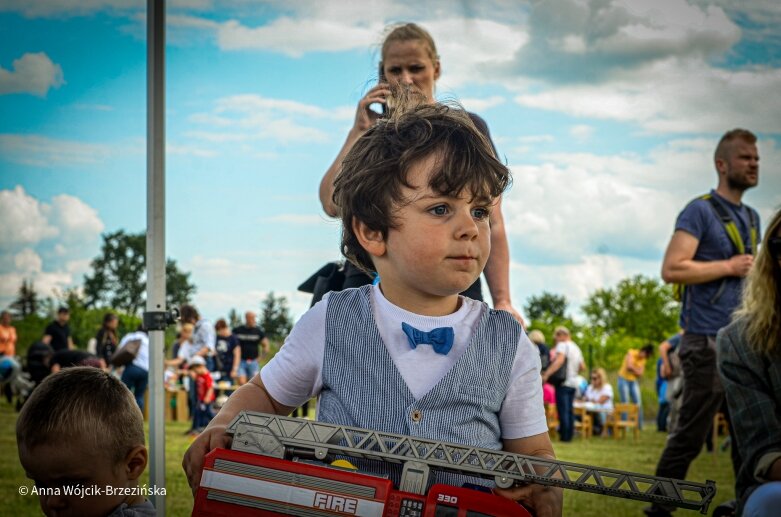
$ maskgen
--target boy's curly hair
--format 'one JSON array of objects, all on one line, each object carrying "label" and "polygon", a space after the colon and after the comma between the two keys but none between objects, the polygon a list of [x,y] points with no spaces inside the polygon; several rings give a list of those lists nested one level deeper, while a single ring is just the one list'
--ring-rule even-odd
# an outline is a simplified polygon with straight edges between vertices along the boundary
[{"label": "boy's curly hair", "polygon": [[395,210],[407,203],[401,193],[402,185],[412,189],[406,178],[412,166],[434,153],[438,154],[435,169],[430,175],[429,186],[442,195],[458,197],[465,189],[472,198],[494,200],[507,188],[511,180],[508,168],[498,160],[488,139],[478,131],[467,114],[463,109],[442,104],[423,104],[420,95],[395,91],[393,104],[395,108],[390,119],[381,121],[365,133],[356,143],[343,161],[342,169],[335,181],[333,199],[342,220],[342,254],[363,271],[370,272],[375,270],[371,257],[361,246],[353,230],[352,220],[357,219],[386,238],[389,229],[396,227]]}]

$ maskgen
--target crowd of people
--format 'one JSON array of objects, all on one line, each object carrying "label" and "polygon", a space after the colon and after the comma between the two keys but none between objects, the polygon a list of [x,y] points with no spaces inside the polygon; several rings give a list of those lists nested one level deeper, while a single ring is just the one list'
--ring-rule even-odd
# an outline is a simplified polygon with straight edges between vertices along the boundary
[{"label": "crowd of people", "polygon": [[[312,397],[318,397],[318,419],[334,423],[555,459],[543,401],[556,403],[561,442],[573,439],[575,424],[573,406],[578,395],[598,410],[614,404],[613,390],[602,367],[590,371],[590,383],[580,376],[586,369],[583,353],[566,327],[556,327],[550,351],[541,332],[527,334],[509,296],[509,255],[500,197],[510,182],[510,171],[498,158],[485,122],[475,114],[434,101],[434,88],[442,67],[432,37],[415,23],[393,27],[382,44],[379,81],[359,102],[353,127],[336,159],[323,178],[319,191],[325,212],[342,220],[341,250],[348,262],[343,289],[329,292],[297,322],[279,353],[259,372],[256,358],[267,344],[249,312],[244,326],[231,330],[222,319],[213,325],[192,306],[181,307],[182,327],[168,365],[177,370],[187,369],[195,389],[190,389],[197,433],[182,462],[192,490],[198,489],[205,454],[230,442],[225,426],[243,409],[286,415]],[[742,202],[743,193],[758,183],[756,137],[747,130],[727,131],[715,149],[718,188],[688,204],[680,214],[662,266],[663,280],[681,285],[681,337],[672,337],[660,346],[659,390],[681,392],[665,409],[675,413],[656,471],[657,476],[684,479],[691,461],[699,454],[714,416],[726,400],[735,445],[732,456],[737,481],[738,513],[749,516],[771,515],[781,495],[781,362],[778,358],[781,334],[781,214],[776,214],[762,240],[757,212]],[[135,397],[129,426],[137,429],[148,373],[148,342],[142,329],[118,339],[115,323],[108,315],[96,340],[95,366],[111,370],[118,354],[134,348],[121,377]],[[47,436],[33,439],[23,435],[46,410],[39,390],[20,416],[17,432],[21,460],[32,475],[44,471]],[[531,484],[494,491],[524,505],[539,517],[562,515],[562,489]],[[651,345],[628,351],[618,374],[618,399],[640,405],[639,381],[654,350]],[[65,309],[47,329],[41,343],[57,353],[72,350]],[[125,457],[123,484],[134,484],[147,459],[136,435],[125,444],[135,454]],[[212,418],[213,378],[236,380],[241,385]],[[485,479],[433,471],[430,483],[490,485]],[[399,481],[399,472],[359,460],[357,467]],[[482,303],[479,278],[484,272],[495,307]],[[647,516],[668,516],[673,509],[657,503],[645,509]],[[73,380],[61,372],[40,384],[46,388]],[[118,385],[102,371],[89,381]],[[112,421],[90,407],[90,418]],[[134,397],[119,389],[126,405]],[[382,104],[383,115],[370,108]]]}]

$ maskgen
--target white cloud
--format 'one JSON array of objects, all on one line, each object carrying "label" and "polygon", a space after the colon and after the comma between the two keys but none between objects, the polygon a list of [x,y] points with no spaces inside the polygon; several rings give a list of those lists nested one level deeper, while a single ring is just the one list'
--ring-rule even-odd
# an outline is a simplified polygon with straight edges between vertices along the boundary
[{"label": "white cloud", "polygon": [[166,143],[166,153],[169,155],[173,155],[192,156],[200,158],[209,158],[217,156],[217,152],[213,150],[204,148],[199,146],[187,145],[179,145],[171,143]]},{"label": "white cloud", "polygon": [[89,242],[93,240],[106,228],[95,210],[78,198],[64,193],[53,198],[50,218],[53,224],[59,227],[62,239],[66,242]]},{"label": "white cloud", "polygon": [[570,135],[577,141],[584,142],[590,139],[594,132],[595,128],[591,126],[584,124],[580,124],[569,127],[569,131]]},{"label": "white cloud", "polygon": [[97,251],[96,241],[104,226],[96,211],[80,199],[66,194],[55,196],[49,205],[26,193],[20,185],[11,190],[0,190],[0,239],[0,307],[12,302],[23,280],[32,280],[40,297],[53,296],[55,290],[61,292],[79,282],[89,269],[90,259]]},{"label": "white cloud", "polygon": [[[615,78],[601,84],[553,85],[538,93],[522,93],[514,99],[523,106],[565,113],[576,117],[615,120],[625,122],[635,122],[648,131],[661,132],[721,133],[729,127],[747,127],[757,132],[781,133],[781,98],[776,93],[781,90],[781,69],[730,70],[714,68],[702,62],[671,59],[653,64],[645,68],[615,74]],[[757,105],[757,99],[762,99],[762,105]]]},{"label": "white cloud", "polygon": [[11,71],[0,67],[0,94],[27,93],[41,96],[45,96],[51,88],[59,88],[64,82],[62,68],[53,62],[44,52],[39,53],[26,53],[21,57],[13,61]]},{"label": "white cloud", "polygon": [[59,230],[48,221],[49,207],[26,193],[23,187],[17,186],[12,190],[0,190],[0,218],[3,222],[0,226],[0,247],[5,248],[13,247],[17,245],[24,245],[35,244],[42,240],[58,235]]},{"label": "white cloud", "polygon": [[87,165],[103,162],[109,157],[111,151],[109,147],[104,145],[57,139],[39,135],[11,134],[0,134],[0,151],[7,160],[22,164],[43,167]]},{"label": "white cloud", "polygon": [[40,272],[42,269],[42,259],[37,253],[30,248],[25,248],[14,256],[14,264],[17,271],[26,275],[32,273]]},{"label": "white cloud", "polygon": [[[204,130],[194,129],[186,133],[189,137],[216,143],[255,141],[274,141],[286,144],[298,142],[327,142],[331,137],[327,132],[311,125],[312,120],[324,120],[349,121],[354,115],[354,108],[340,107],[333,109],[325,109],[321,107],[290,100],[270,98],[259,95],[247,94],[224,97],[216,100],[212,111],[196,113],[189,117],[189,121],[195,125],[201,125],[209,128]],[[212,129],[220,128],[219,132]]]},{"label": "white cloud", "polygon": [[[621,260],[661,260],[679,212],[688,201],[716,186],[717,178],[711,157],[718,138],[710,139],[683,139],[662,144],[645,154],[600,155],[585,153],[554,153],[541,156],[543,163],[538,165],[521,164],[511,165],[514,180],[513,188],[504,196],[503,211],[513,252],[512,259],[529,264],[556,265],[578,263],[585,257],[598,254],[616,257]],[[756,208],[764,218],[781,205],[781,177],[777,164],[781,157],[772,140],[761,140],[758,144],[761,160],[760,185],[746,192],[744,201]]]},{"label": "white cloud", "polygon": [[382,23],[376,23],[369,27],[351,26],[325,19],[294,19],[287,17],[281,17],[266,25],[253,28],[245,26],[233,19],[220,25],[217,31],[218,46],[225,50],[255,49],[272,50],[294,57],[299,57],[310,51],[321,51],[332,52],[367,47],[372,43],[382,28]]}]

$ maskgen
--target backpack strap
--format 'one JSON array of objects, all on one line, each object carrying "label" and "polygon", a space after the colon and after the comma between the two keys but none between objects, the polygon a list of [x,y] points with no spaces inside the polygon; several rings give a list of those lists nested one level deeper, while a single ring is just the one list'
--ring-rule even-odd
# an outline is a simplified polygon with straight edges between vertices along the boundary
[{"label": "backpack strap", "polygon": [[722,223],[729,238],[736,248],[739,254],[743,254],[747,253],[752,254],[756,253],[757,231],[757,223],[755,214],[751,208],[747,207],[749,213],[750,235],[750,248],[747,248],[733,219],[723,204],[710,194],[704,194],[700,199],[708,200]]}]

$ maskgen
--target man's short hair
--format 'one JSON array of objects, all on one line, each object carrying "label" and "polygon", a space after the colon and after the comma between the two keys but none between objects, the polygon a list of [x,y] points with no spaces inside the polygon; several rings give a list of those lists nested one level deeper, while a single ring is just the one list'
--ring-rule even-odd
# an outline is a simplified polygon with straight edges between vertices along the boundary
[{"label": "man's short hair", "polygon": [[133,448],[145,443],[142,413],[129,389],[117,378],[99,368],[85,367],[75,367],[64,369],[47,377],[33,392],[22,408],[17,421],[16,432],[19,445],[31,449],[43,443],[57,443],[66,448],[75,442],[94,444],[95,450],[107,453],[114,464],[120,463]]},{"label": "man's short hair", "polygon": [[200,315],[195,307],[189,304],[185,304],[180,307],[180,317],[181,321],[186,322],[190,322],[195,323],[200,319]]},{"label": "man's short hair", "polygon": [[458,196],[465,190],[477,199],[491,200],[500,196],[510,182],[510,171],[496,157],[488,139],[477,130],[464,110],[440,104],[425,104],[399,111],[389,120],[380,122],[368,130],[355,144],[343,161],[342,170],[335,180],[333,199],[342,220],[342,254],[362,270],[369,272],[375,270],[370,254],[362,248],[353,229],[353,219],[360,221],[373,231],[379,231],[385,239],[389,230],[398,224],[394,216],[395,211],[410,201],[403,198],[402,187],[411,187],[407,179],[409,171],[413,166],[431,155],[438,156],[428,184],[434,191],[447,196]]},{"label": "man's short hair", "polygon": [[731,144],[736,140],[741,140],[749,144],[756,144],[757,138],[751,131],[740,128],[736,128],[725,133],[721,138],[716,148],[714,156],[714,160],[725,160],[729,158],[729,152],[731,148]]},{"label": "man's short hair", "polygon": [[69,313],[69,308],[65,306],[60,306],[57,311],[58,314],[62,314],[65,313],[65,314]]}]

